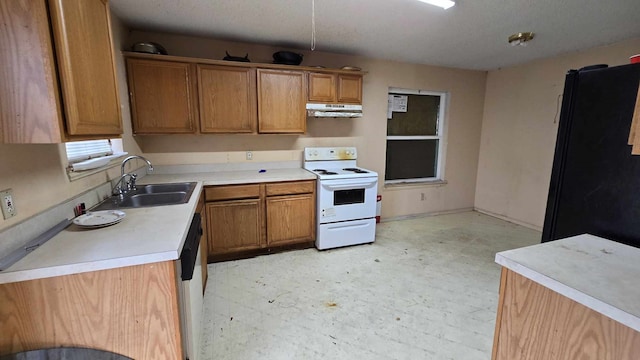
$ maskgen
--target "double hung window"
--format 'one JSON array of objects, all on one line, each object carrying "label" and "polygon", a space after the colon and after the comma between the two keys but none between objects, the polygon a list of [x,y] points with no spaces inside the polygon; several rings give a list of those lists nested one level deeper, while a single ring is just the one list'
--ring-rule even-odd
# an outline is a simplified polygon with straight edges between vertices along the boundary
[{"label": "double hung window", "polygon": [[386,159],[385,184],[413,182],[424,182],[442,180],[444,144],[444,121],[446,98],[447,93],[419,90],[411,90],[390,88],[389,95],[386,147]]}]

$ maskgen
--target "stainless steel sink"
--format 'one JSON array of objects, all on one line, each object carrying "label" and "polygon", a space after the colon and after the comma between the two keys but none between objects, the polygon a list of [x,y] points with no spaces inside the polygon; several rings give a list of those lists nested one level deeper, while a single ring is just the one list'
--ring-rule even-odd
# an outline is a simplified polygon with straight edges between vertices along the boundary
[{"label": "stainless steel sink", "polygon": [[139,185],[136,190],[132,190],[125,194],[123,199],[116,195],[109,198],[96,206],[92,210],[96,211],[101,210],[109,210],[125,208],[133,208],[170,205],[183,204],[188,202],[196,186],[196,182],[190,182],[186,183],[154,184],[143,185]]},{"label": "stainless steel sink", "polygon": [[196,182],[191,182],[189,183],[178,183],[162,184],[158,184],[138,185],[136,193],[139,194],[148,194],[167,193],[180,192],[191,193],[195,187]]}]

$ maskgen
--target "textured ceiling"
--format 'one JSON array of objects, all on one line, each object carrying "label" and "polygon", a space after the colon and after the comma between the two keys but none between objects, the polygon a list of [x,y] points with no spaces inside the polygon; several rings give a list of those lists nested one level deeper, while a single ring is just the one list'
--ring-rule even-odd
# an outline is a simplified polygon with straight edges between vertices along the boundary
[{"label": "textured ceiling", "polygon": [[[317,50],[408,62],[461,68],[489,70],[568,52],[612,43],[630,38],[640,37],[640,0],[619,0],[607,1],[583,0],[458,0],[456,6],[446,10],[413,0],[315,0]],[[310,49],[312,0],[111,0],[112,12],[124,21],[131,29],[158,31],[264,44],[301,49]],[[527,47],[512,47],[507,44],[509,34],[532,30],[536,35]]]}]

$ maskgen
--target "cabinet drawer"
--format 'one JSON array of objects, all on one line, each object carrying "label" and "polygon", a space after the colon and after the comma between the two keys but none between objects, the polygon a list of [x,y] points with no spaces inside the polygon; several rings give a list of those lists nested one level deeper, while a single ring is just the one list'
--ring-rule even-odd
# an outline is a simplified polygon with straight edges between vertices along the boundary
[{"label": "cabinet drawer", "polygon": [[286,195],[295,194],[310,193],[314,192],[315,186],[315,180],[310,181],[288,182],[284,183],[280,183],[266,184],[266,196]]},{"label": "cabinet drawer", "polygon": [[205,188],[205,197],[206,201],[210,201],[225,200],[235,199],[258,198],[260,195],[260,184],[249,184],[247,185],[214,186]]}]

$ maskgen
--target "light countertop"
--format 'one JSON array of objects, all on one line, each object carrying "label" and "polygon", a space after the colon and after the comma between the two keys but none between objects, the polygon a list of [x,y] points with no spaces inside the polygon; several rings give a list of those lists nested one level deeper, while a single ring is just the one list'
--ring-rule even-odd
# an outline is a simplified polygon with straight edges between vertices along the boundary
[{"label": "light countertop", "polygon": [[638,280],[640,276],[640,249],[591,235],[585,234],[568,238],[498,253],[495,260],[499,264],[558,293],[635,330],[640,332],[640,288]]},{"label": "light countertop", "polygon": [[122,209],[127,215],[121,222],[112,226],[96,229],[83,229],[73,224],[4,271],[0,272],[0,284],[28,280],[151,263],[178,259],[203,186],[305,180],[315,180],[317,175],[300,168],[292,169],[270,169],[260,174],[258,170],[224,171],[209,173],[169,174],[149,175],[140,179],[139,184],[197,181],[197,185],[188,203],[184,204],[130,209]]}]

